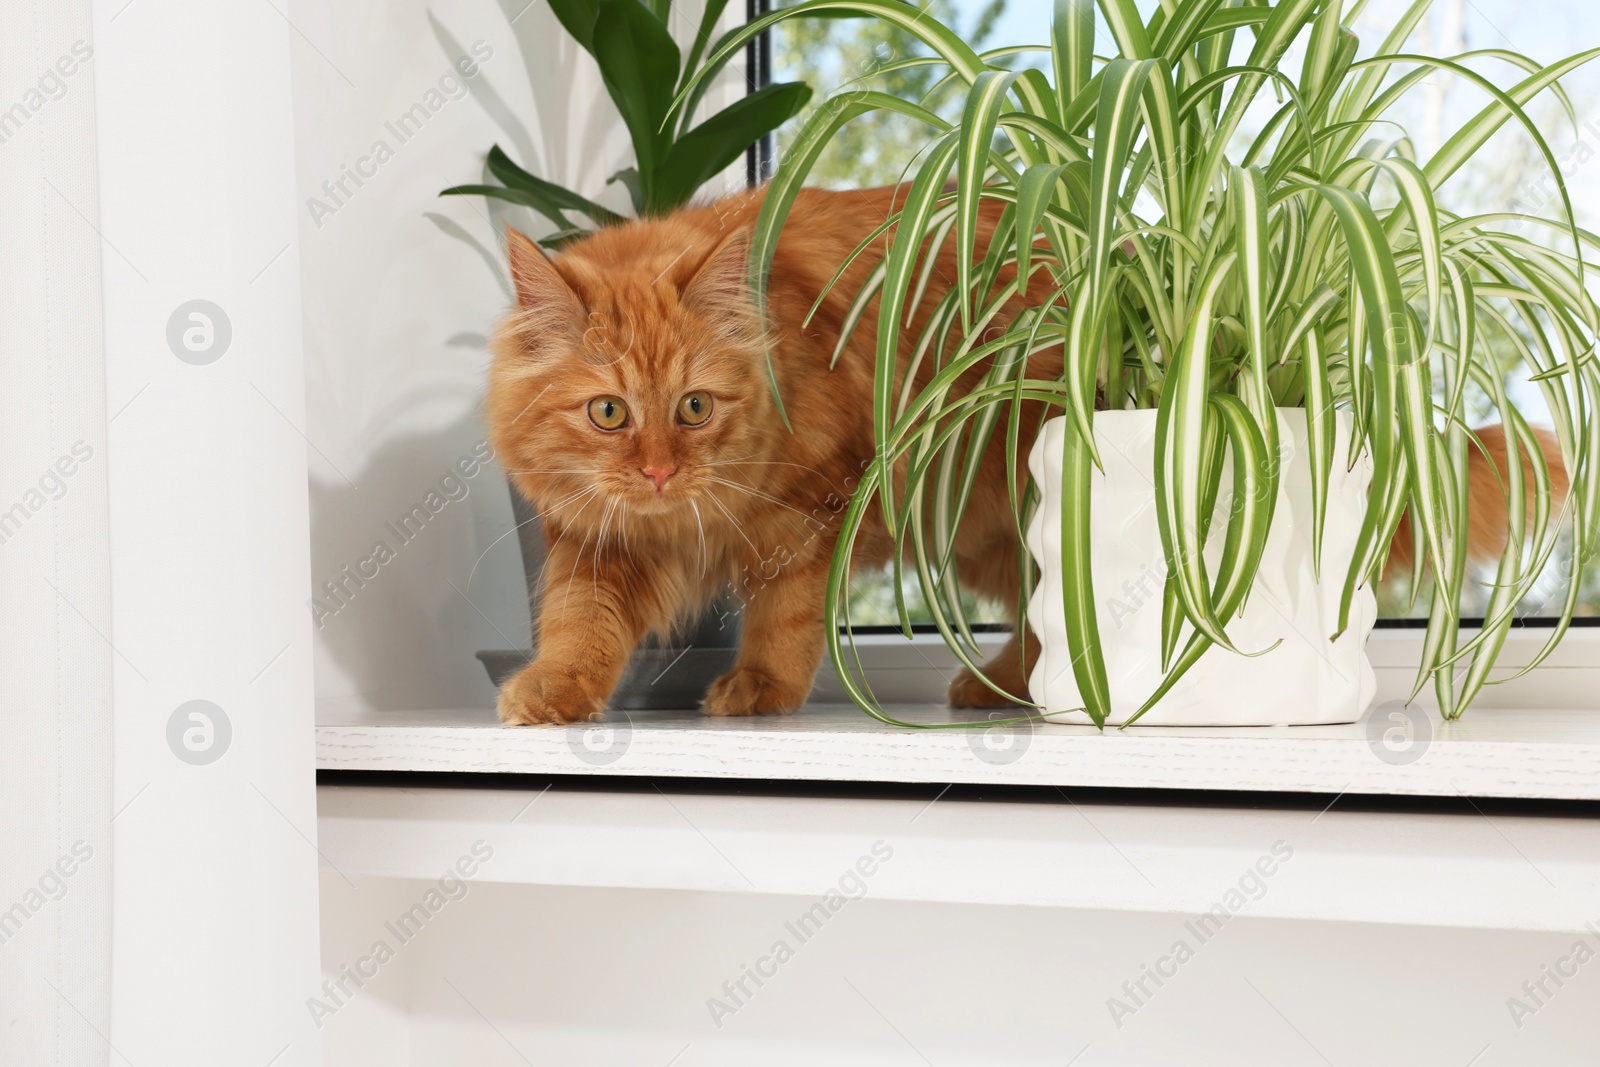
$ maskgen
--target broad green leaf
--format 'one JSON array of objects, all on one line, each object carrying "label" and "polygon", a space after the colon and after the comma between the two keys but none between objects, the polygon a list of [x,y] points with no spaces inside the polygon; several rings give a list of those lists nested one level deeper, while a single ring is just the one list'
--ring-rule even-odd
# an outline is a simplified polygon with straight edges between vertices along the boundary
[{"label": "broad green leaf", "polygon": [[663,130],[679,73],[680,54],[663,21],[637,0],[599,0],[598,13],[593,29],[592,48],[604,82],[629,131],[648,213],[663,212],[676,205],[662,203],[655,190],[655,174],[671,144],[671,132]]},{"label": "broad green leaf", "polygon": [[587,51],[592,51],[592,38],[600,6],[600,0],[549,0],[551,10],[571,37]]},{"label": "broad green leaf", "polygon": [[499,186],[473,184],[449,187],[440,192],[439,196],[470,195],[482,195],[530,207],[542,214],[562,232],[574,229],[572,222],[563,213],[560,207],[545,194],[525,189],[517,189]]},{"label": "broad green leaf", "polygon": [[686,133],[673,144],[656,170],[654,191],[656,202],[664,208],[676,207],[688,202],[703,185],[744,155],[750,145],[800,112],[811,97],[811,89],[801,82],[769,85],[742,98]]},{"label": "broad green leaf", "polygon": [[599,225],[609,225],[623,221],[623,217],[606,208],[563,187],[539,178],[520,167],[508,157],[498,145],[493,145],[488,154],[487,163],[492,174],[509,187],[539,194],[557,207],[577,211],[586,215]]}]

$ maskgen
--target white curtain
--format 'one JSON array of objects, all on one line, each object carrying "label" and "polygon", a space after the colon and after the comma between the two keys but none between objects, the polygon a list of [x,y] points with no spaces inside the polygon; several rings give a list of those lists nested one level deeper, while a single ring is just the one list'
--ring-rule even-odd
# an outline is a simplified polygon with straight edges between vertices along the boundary
[{"label": "white curtain", "polygon": [[88,0],[6,0],[0,4],[0,1065],[102,1065],[109,1061],[112,772],[110,607],[106,467],[106,424],[92,39]]}]

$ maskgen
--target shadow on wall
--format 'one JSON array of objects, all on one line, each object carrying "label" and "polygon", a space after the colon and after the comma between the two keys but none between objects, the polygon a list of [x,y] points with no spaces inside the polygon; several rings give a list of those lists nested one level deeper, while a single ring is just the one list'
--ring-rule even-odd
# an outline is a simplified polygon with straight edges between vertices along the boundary
[{"label": "shadow on wall", "polygon": [[474,653],[478,648],[526,648],[529,634],[525,585],[505,477],[484,439],[481,418],[474,412],[435,432],[402,435],[374,449],[365,468],[330,477],[315,472],[310,481],[314,590],[308,608],[314,617],[320,692],[337,700],[355,696],[373,710],[460,706],[466,697],[473,706],[492,707],[496,695]]},{"label": "shadow on wall", "polygon": [[[352,128],[385,137],[397,100],[414,101],[452,70],[469,98],[442,109],[385,170],[331,216],[306,223],[305,265],[311,386],[318,391],[306,432],[321,447],[311,460],[312,584],[307,610],[314,618],[318,701],[376,710],[467,706],[492,708],[495,695],[475,651],[528,646],[527,599],[505,478],[488,456],[480,411],[484,336],[510,299],[500,236],[507,221],[538,237],[549,229],[524,208],[466,198],[436,199],[437,189],[478,178],[484,152],[496,141],[531,171],[623,206],[627,192],[604,181],[630,159],[629,143],[589,56],[567,36],[546,4],[515,0],[451,0],[430,6],[403,0],[388,12],[403,26],[392,39],[364,34],[357,15],[334,12],[339,62],[372,68],[361,88],[333,86],[304,100],[316,166],[303,175],[310,196],[368,134],[350,139]],[[470,56],[477,73],[467,76],[458,64]]]},{"label": "shadow on wall", "polygon": [[[473,78],[467,83],[470,96],[499,130],[498,142],[523,167],[541,177],[580,192],[619,211],[628,212],[626,189],[608,179],[632,160],[620,120],[591,59],[566,32],[547,5],[520,0],[496,0],[517,45],[518,59],[527,75],[533,108],[532,130],[496,87],[493,78]],[[475,201],[481,215],[485,210],[498,244],[507,222],[536,239],[552,231],[551,223],[531,210],[499,200]],[[451,62],[471,51],[430,9],[427,20],[443,56]],[[579,71],[584,77],[548,77],[549,71]],[[478,179],[497,184],[485,164]]]}]

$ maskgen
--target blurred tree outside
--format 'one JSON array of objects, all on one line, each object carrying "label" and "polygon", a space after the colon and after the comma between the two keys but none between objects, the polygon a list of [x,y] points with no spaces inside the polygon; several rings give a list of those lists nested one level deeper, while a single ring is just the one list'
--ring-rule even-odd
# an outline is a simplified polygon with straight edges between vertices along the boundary
[{"label": "blurred tree outside", "polygon": [[[874,19],[815,18],[789,20],[778,27],[773,42],[775,77],[785,81],[804,81],[814,87],[813,103],[778,131],[779,158],[819,103],[848,83],[859,81],[853,88],[870,88],[912,100],[921,100],[948,70],[937,65],[879,72],[896,62],[930,53],[910,33]],[[852,121],[839,132],[813,172],[812,182],[830,188],[860,188],[899,182],[919,147],[927,144],[927,132],[898,114],[872,113]],[[957,29],[974,49],[1019,42],[989,42],[996,23],[1005,12],[1007,0],[959,3],[955,0],[931,0],[921,5],[931,17]],[[946,117],[957,118],[963,97],[957,91],[941,91],[933,109]]]}]

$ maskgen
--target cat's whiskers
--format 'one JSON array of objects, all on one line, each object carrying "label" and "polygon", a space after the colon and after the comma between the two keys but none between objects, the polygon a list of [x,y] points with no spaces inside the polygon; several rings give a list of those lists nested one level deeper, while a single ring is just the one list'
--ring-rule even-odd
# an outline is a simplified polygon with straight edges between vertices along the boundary
[{"label": "cat's whiskers", "polygon": [[615,549],[620,549],[620,530],[621,520],[625,513],[625,498],[618,497],[614,501],[614,507],[609,511],[597,541],[597,552],[602,553]]},{"label": "cat's whiskers", "polygon": [[692,496],[688,499],[696,520],[698,537],[698,551],[700,567],[700,574],[703,578],[707,571],[708,563],[706,537],[702,517],[696,500]]},{"label": "cat's whiskers", "polygon": [[753,466],[780,465],[794,467],[817,475],[827,480],[826,474],[813,467],[788,461],[761,460],[750,457],[711,461],[699,464],[706,467],[725,466]]},{"label": "cat's whiskers", "polygon": [[627,498],[617,497],[612,500],[602,523],[597,541],[595,554],[592,563],[592,589],[598,597],[598,567],[602,554],[609,549],[617,549],[632,559],[632,553],[626,541],[628,506]]},{"label": "cat's whiskers", "polygon": [[[561,532],[547,548],[545,565],[541,567],[540,578],[542,584],[548,567],[549,556],[573,527],[597,496],[591,496],[578,511],[562,528]],[[599,485],[591,487],[597,491],[601,489]]]},{"label": "cat's whiskers", "polygon": [[706,493],[706,499],[717,507],[728,520],[729,524],[739,533],[754,554],[759,558],[760,552],[745,532],[743,527],[725,504],[713,493]]},{"label": "cat's whiskers", "polygon": [[629,528],[630,522],[629,499],[624,496],[618,498],[618,508],[609,532],[610,539],[613,547],[617,549],[620,554],[631,560],[633,556],[629,539]]},{"label": "cat's whiskers", "polygon": [[[577,568],[588,545],[590,538],[594,532],[594,527],[590,527],[586,532],[574,560],[573,566],[566,583],[566,587],[563,599],[563,610],[566,610],[575,578]],[[615,501],[611,500],[607,504],[607,514]]]},{"label": "cat's whiskers", "polygon": [[738,457],[729,457],[722,459],[707,462],[705,465],[723,465],[757,461],[756,457],[765,453],[757,452]]},{"label": "cat's whiskers", "polygon": [[[498,537],[487,546],[477,559],[470,570],[466,585],[470,587],[477,568],[490,551],[502,540],[526,526],[546,516],[552,515],[586,496],[590,498],[584,505],[584,509],[592,502],[593,496],[603,488],[598,484],[591,484],[563,498],[555,504],[540,509],[539,513],[519,523],[514,524],[512,528]],[[547,548],[547,552],[559,544],[569,527],[564,527],[555,542]],[[581,516],[583,508],[577,514]]]},{"label": "cat's whiskers", "polygon": [[592,593],[598,598],[598,565],[606,547],[607,530],[619,504],[618,498],[612,498],[609,502],[598,529],[595,552],[591,558],[592,582]]},{"label": "cat's whiskers", "polygon": [[[552,518],[557,518],[562,510],[577,504],[580,499],[584,502],[577,512],[565,520],[562,537],[566,530],[576,526],[584,513],[595,500],[604,499],[602,493],[604,487],[599,483],[571,493],[549,508],[542,509],[541,513]],[[556,544],[561,540],[559,535]]]},{"label": "cat's whiskers", "polygon": [[469,572],[469,577],[466,584],[469,589],[478,566],[486,556],[500,541],[514,533],[522,527],[538,520],[540,516],[536,514],[528,519],[516,524],[509,530],[498,537],[487,546],[477,559]]},{"label": "cat's whiskers", "polygon": [[620,533],[622,550],[631,562],[635,558],[632,552],[629,537],[630,522],[628,502],[625,498],[622,502],[621,516],[618,527]]},{"label": "cat's whiskers", "polygon": [[762,460],[748,458],[712,461],[704,463],[700,466],[713,467],[733,466],[737,467],[780,466],[791,467],[814,475],[825,483],[834,491],[849,496],[849,491],[842,488],[826,474],[816,468],[790,461]]},{"label": "cat's whiskers", "polygon": [[600,483],[593,483],[573,491],[549,505],[541,509],[542,514],[553,514],[570,505],[580,498],[587,494],[599,492],[603,487]]},{"label": "cat's whiskers", "polygon": [[707,480],[722,485],[741,490],[759,499],[787,509],[803,517],[809,517],[807,513],[780,499],[748,485],[710,475],[703,475]]}]

